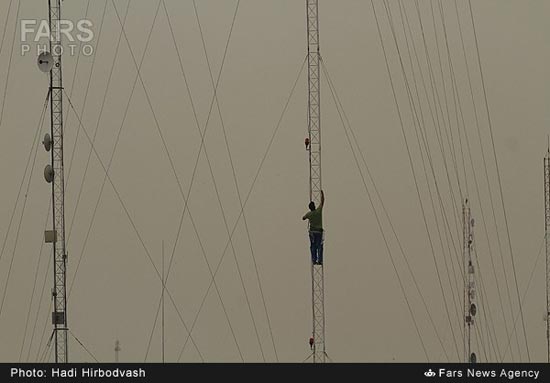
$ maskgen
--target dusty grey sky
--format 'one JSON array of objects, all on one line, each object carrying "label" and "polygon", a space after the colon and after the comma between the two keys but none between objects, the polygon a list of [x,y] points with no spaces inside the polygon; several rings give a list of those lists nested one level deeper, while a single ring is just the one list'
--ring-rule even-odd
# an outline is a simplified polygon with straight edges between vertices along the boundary
[{"label": "dusty grey sky", "polygon": [[[320,1],[321,53],[440,336],[438,340],[378,200],[375,205],[430,361],[458,360],[456,349],[462,350],[460,292],[451,290],[460,271],[446,268],[457,264],[460,249],[453,205],[436,133],[419,75],[430,80],[415,1],[403,1],[422,69],[413,60],[420,96],[414,102],[422,106],[434,169],[453,238],[444,224],[435,222],[402,73],[383,2],[374,0],[432,241],[457,344],[453,339],[424,223],[370,1]],[[539,0],[471,0],[476,27],[520,295],[524,294],[536,260],[538,261],[523,307],[531,361],[545,361],[545,303],[544,254],[537,259],[543,235],[542,163],[550,121],[549,32],[550,3]],[[425,356],[326,81],[322,88],[323,182],[327,197],[325,213],[326,342],[329,356],[337,362],[426,361]],[[144,361],[159,301],[160,281],[110,183],[106,183],[84,253],[83,247],[105,172],[93,152],[73,224],[72,220],[91,147],[79,123],[66,101],[66,210],[69,284],[82,257],[68,305],[69,329],[101,362],[114,360],[114,339],[122,341],[121,361]],[[452,61],[467,133],[457,123],[438,1],[419,0],[419,8],[442,109],[447,95],[452,127],[440,124],[444,132],[454,131],[455,162],[445,146],[455,205],[461,203],[454,167],[456,162],[462,190],[472,201],[472,215],[477,219],[475,241],[486,297],[478,316],[483,339],[476,347],[481,360],[494,360],[497,353],[503,356],[518,306],[468,3],[457,0],[498,229],[499,247],[470,96],[454,1],[442,1]],[[279,360],[299,363],[309,355],[308,339],[311,331],[311,299],[307,229],[300,218],[307,207],[307,157],[302,143],[306,133],[307,72],[303,72],[247,204],[246,217]],[[219,103],[242,197],[246,196],[303,61],[306,47],[304,1],[291,0],[242,0],[239,7],[218,91]],[[50,193],[41,171],[50,158],[39,145],[17,242],[17,232],[29,176],[28,172],[0,263],[0,294],[6,296],[0,317],[0,361],[40,360],[49,334],[51,271],[47,269],[50,248],[42,243]],[[156,266],[160,271],[162,240],[168,264],[184,203],[142,86],[138,81],[109,174]],[[75,75],[77,56],[64,55],[65,86],[90,138],[98,125],[95,147],[104,164],[108,163],[137,72],[124,37],[121,42],[101,122],[98,118],[121,27],[112,3],[108,0],[101,36],[99,32],[105,1],[64,1],[64,18],[93,20],[95,55],[81,58]],[[0,241],[4,241],[47,90],[47,76],[37,71],[35,51],[21,56],[19,35],[13,36],[18,1],[0,3],[0,31],[8,19],[0,60],[0,96],[3,101],[0,148],[1,158]],[[182,189],[187,194],[200,139],[165,13],[161,5],[141,73]],[[232,251],[226,253],[216,281],[244,361],[263,361],[259,343],[268,362],[276,360],[244,224],[238,223],[233,243],[259,335],[258,343]],[[205,125],[213,92],[192,1],[165,0],[201,128]],[[186,215],[167,286],[186,325],[190,327],[211,278],[190,220]],[[212,269],[218,264],[228,237],[204,152],[202,152],[188,205]],[[196,323],[192,336],[205,361],[241,361],[218,296],[212,289]],[[232,229],[240,210],[220,120],[215,107],[208,125],[205,145],[228,224]],[[196,2],[209,60],[217,77],[237,1],[202,0]],[[132,0],[125,29],[136,60],[141,59],[158,1]],[[187,334],[173,305],[166,299],[166,361],[177,361]],[[413,81],[398,1],[388,1],[409,82]],[[19,19],[44,19],[47,15],[47,1],[20,0]],[[527,360],[522,328],[517,321],[521,356],[514,336],[505,360]],[[147,361],[160,361],[161,331],[156,324]],[[93,361],[71,336],[70,361]],[[183,351],[182,362],[202,360],[191,342]],[[431,6],[433,5],[444,80],[441,76]],[[115,0],[118,13],[122,19],[127,1]],[[480,205],[484,213],[489,236],[483,230]],[[480,192],[478,199],[472,168],[476,171]],[[467,154],[466,137],[471,142],[472,162]],[[434,193],[438,222],[443,218]],[[40,129],[40,137],[50,129],[47,123]],[[430,189],[436,189],[428,167]],[[499,352],[489,344],[497,339]],[[494,274],[488,244],[494,257]]]}]

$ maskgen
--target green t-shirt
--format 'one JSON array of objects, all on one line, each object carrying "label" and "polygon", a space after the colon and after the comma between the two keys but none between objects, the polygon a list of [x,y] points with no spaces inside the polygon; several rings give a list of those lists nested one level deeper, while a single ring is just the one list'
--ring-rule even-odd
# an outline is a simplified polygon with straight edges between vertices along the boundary
[{"label": "green t-shirt", "polygon": [[323,207],[318,207],[317,209],[313,211],[309,211],[309,212],[305,214],[305,218],[309,220],[309,230],[312,231],[321,231],[323,230],[322,219],[322,211]]}]

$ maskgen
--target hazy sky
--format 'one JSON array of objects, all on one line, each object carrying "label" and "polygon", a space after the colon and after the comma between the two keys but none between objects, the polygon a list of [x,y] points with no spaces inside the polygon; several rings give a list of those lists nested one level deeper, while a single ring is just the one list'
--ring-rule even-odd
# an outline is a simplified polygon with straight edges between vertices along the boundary
[{"label": "hazy sky", "polygon": [[[430,361],[462,360],[460,252],[460,193],[469,198],[476,221],[474,241],[484,288],[484,304],[478,298],[480,338],[474,347],[481,361],[501,359],[519,307],[468,1],[417,1],[387,1],[416,111],[421,110],[437,187],[424,149],[420,150],[399,57],[383,0],[374,0],[410,156],[405,143],[370,0],[319,1],[321,54],[425,302],[424,306],[363,163],[359,172],[325,77],[322,89],[323,185],[326,193],[325,226],[326,345],[329,356],[338,362],[427,361],[383,239],[387,242]],[[147,361],[161,361],[160,316],[152,333],[159,303],[162,242],[167,270],[184,206],[201,140],[192,107],[202,130],[208,118],[213,89],[202,43],[201,29],[214,78],[218,76],[237,0],[196,0],[200,28],[192,1],[164,0],[171,24],[161,3],[141,70],[143,85],[138,79],[123,126],[123,118],[136,76],[135,60],[140,61],[159,1],[131,0],[125,30],[133,53],[122,36],[108,91],[107,86],[127,1],[92,1],[80,0],[63,2],[63,17],[72,20],[90,19],[93,23],[93,56],[64,54],[64,84],[86,132],[65,98],[66,221],[69,287],[81,258],[68,305],[68,323],[71,331],[99,361],[113,361],[115,339],[121,340],[121,361],[144,362],[152,335]],[[550,2],[539,0],[471,0],[517,279],[522,298],[534,271],[523,309],[531,361],[546,361],[544,253],[538,257],[544,233],[542,161],[546,148],[549,122]],[[1,157],[0,242],[8,236],[0,262],[0,361],[40,361],[50,334],[51,247],[42,243],[44,227],[52,228],[48,209],[51,189],[42,176],[50,157],[38,143],[49,129],[49,116],[34,140],[49,82],[36,66],[36,43],[22,55],[19,20],[47,19],[47,1],[3,1],[0,5],[0,31],[6,30],[0,51]],[[304,68],[245,208],[246,221],[279,361],[300,362],[308,357],[311,328],[311,289],[307,227],[301,219],[308,204],[308,163],[303,141],[307,133],[307,73]],[[242,201],[246,197],[304,60],[307,48],[304,0],[241,0],[218,87],[219,106]],[[165,298],[165,360],[177,361],[188,333],[184,326],[191,327],[211,278],[204,256],[214,271],[229,238],[223,215],[231,231],[239,215],[240,207],[218,110],[215,104],[206,129],[205,144],[193,180],[189,207],[204,253],[186,212],[167,286],[178,310]],[[216,278],[223,306],[214,288],[209,292],[194,329],[180,361],[258,362],[276,360],[247,232],[241,220]],[[514,335],[505,360],[527,360],[523,329],[517,320],[518,343]],[[109,174],[116,189],[107,181],[86,243],[87,234],[105,174],[97,156],[107,166],[122,124],[120,137]],[[70,361],[93,361],[92,357],[70,336]],[[457,93],[451,75],[439,3],[442,7]],[[422,202],[434,251],[430,246],[418,196]],[[8,228],[22,179],[23,187],[9,232]],[[361,173],[374,200],[374,211],[365,191]],[[456,15],[462,27],[466,65]],[[89,148],[97,126],[94,154]],[[439,138],[448,165],[446,173]],[[473,80],[471,94],[466,69]],[[382,222],[382,237],[375,211]],[[463,114],[455,112],[460,101]]]}]

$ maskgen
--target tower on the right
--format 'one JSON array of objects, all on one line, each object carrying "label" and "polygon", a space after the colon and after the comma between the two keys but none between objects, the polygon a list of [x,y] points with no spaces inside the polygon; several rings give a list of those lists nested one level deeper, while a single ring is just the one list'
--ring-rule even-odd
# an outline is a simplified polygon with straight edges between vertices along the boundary
[{"label": "tower on the right", "polygon": [[547,359],[550,364],[550,143],[544,158],[544,188],[545,210],[545,234],[546,256],[546,310],[545,314],[546,324],[547,350]]},{"label": "tower on the right", "polygon": [[477,363],[477,354],[472,351],[472,335],[475,334],[474,328],[477,309],[475,301],[476,296],[475,273],[475,269],[472,258],[473,232],[474,221],[471,216],[471,212],[468,199],[465,199],[463,206],[463,249],[464,281],[464,337],[465,359],[466,363]]}]

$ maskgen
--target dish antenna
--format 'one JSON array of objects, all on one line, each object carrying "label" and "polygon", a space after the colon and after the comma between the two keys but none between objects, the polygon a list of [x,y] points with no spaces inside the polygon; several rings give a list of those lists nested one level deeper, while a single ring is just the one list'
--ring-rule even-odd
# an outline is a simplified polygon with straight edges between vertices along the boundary
[{"label": "dish antenna", "polygon": [[44,137],[43,144],[46,151],[49,152],[51,148],[52,141],[50,136],[47,132]]},{"label": "dish antenna", "polygon": [[472,317],[476,315],[477,311],[477,308],[475,304],[473,303],[472,302],[470,309],[470,313]]},{"label": "dish antenna", "polygon": [[54,62],[53,56],[49,52],[45,52],[41,54],[40,54],[38,58],[37,63],[39,68],[42,72],[46,73],[50,72],[53,66]]},{"label": "dish antenna", "polygon": [[44,173],[44,177],[47,182],[50,183],[53,181],[54,177],[54,171],[51,165],[49,164],[45,166]]}]

